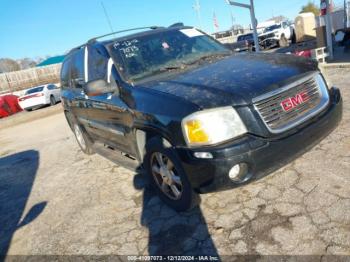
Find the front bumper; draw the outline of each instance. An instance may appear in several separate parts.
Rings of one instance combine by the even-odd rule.
[[[338,89],[332,88],[330,91],[330,104],[323,112],[292,130],[288,131],[288,135],[282,138],[276,139],[268,139],[259,137],[252,135],[248,135],[231,143],[208,149],[203,148],[199,150],[189,149],[177,149],[180,158],[184,169],[190,180],[192,187],[201,192],[209,192],[231,188],[239,185],[231,181],[228,176],[229,171],[235,164],[244,163],[248,164],[247,180],[249,181],[260,178],[276,170],[295,159],[310,149],[317,144],[335,129],[341,120],[342,116],[342,100],[341,95]],[[194,152],[209,152],[213,155],[213,159],[199,159],[194,157]]]
[[[45,96],[41,96],[43,97],[31,98],[24,101],[20,101],[19,104],[22,109],[26,109],[26,110],[30,109],[37,108],[44,106],[48,104],[47,100]]]
[[[275,38],[267,38],[263,40],[259,40],[259,45],[265,48],[276,46],[278,45],[279,41],[279,39]]]

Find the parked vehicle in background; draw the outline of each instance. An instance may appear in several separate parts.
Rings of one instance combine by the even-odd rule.
[[[226,46],[232,50],[237,51],[235,52],[248,51],[253,51],[254,49],[254,42],[253,33],[248,33],[250,34],[246,34],[238,36],[237,41],[236,43],[230,44],[225,44],[225,46]]]
[[[16,113],[22,111],[22,108],[19,106],[18,101],[18,97],[14,95],[3,95],[1,96],[0,97],[0,118],[6,117]]]
[[[82,151],[88,155],[96,152],[120,165],[134,169],[143,168],[153,188],[165,203],[177,210],[187,210],[197,204],[197,194],[231,188],[266,175],[294,159],[316,145],[338,125],[342,116],[342,101],[340,92],[337,88],[328,86],[316,63],[311,60],[290,55],[256,53],[236,54],[206,34],[192,27],[180,26],[152,27],[147,30],[134,29],[136,33],[98,42],[101,37],[115,36],[118,32],[91,39],[86,43],[70,51],[63,62],[61,72],[61,86],[64,113]]]
[[[285,47],[289,45],[289,41],[295,42],[293,41],[295,38],[294,26],[288,21],[283,21],[283,22],[275,24],[266,28],[265,27],[264,33],[260,34],[258,38],[259,38],[259,43],[261,47],[265,49],[265,48],[280,47]]]
[[[236,29],[232,29],[215,33],[211,35],[218,41],[223,44],[230,44],[234,43],[238,36],[239,35],[244,33],[245,32],[243,28],[240,28]]]
[[[21,107],[22,108],[27,111],[30,111],[34,109],[42,107],[46,105],[54,105],[58,102],[61,101],[60,90],[58,86],[54,84],[46,84],[48,85],[44,85],[33,88],[27,90],[24,95],[17,99]]]

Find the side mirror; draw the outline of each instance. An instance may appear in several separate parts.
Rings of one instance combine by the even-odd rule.
[[[79,78],[75,78],[77,79],[73,79],[72,81],[74,85],[74,86],[79,87],[83,87],[85,83],[84,80],[85,79]]]
[[[26,215],[23,220],[19,223],[18,228],[22,227],[30,223],[34,220],[42,213],[45,208],[47,204],[46,200],[45,202],[41,202],[31,207],[31,208]]]
[[[114,87],[104,79],[99,79],[97,80],[89,81],[83,88],[86,95],[91,96],[97,96],[102,94],[109,93],[115,91],[115,87]]]

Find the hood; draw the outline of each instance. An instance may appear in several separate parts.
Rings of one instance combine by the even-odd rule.
[[[231,105],[247,105],[252,103],[252,99],[265,93],[275,90],[304,76],[309,72],[317,70],[317,63],[307,59],[290,55],[278,54],[237,54],[209,64],[207,64],[185,72],[165,77],[160,80],[156,80],[140,83],[139,85],[179,97],[195,104],[202,108],[210,108]]]
[[[276,30],[268,31],[258,35],[258,37],[262,37],[268,35],[272,33],[277,34],[279,33],[279,31],[277,28]]]

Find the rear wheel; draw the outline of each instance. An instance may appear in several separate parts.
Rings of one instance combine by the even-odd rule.
[[[91,150],[92,143],[85,132],[81,126],[76,123],[74,123],[73,126],[73,131],[75,135],[77,141],[81,149],[85,154],[90,155],[94,153],[92,149]]]
[[[56,100],[55,100],[54,96],[51,95],[50,98],[50,105],[52,106],[56,104]]]
[[[174,149],[165,147],[160,139],[153,139],[147,144],[146,149],[145,164],[147,172],[151,181],[151,184],[157,192],[160,198],[170,207],[178,211],[187,211],[199,204],[199,197],[193,190]]]

